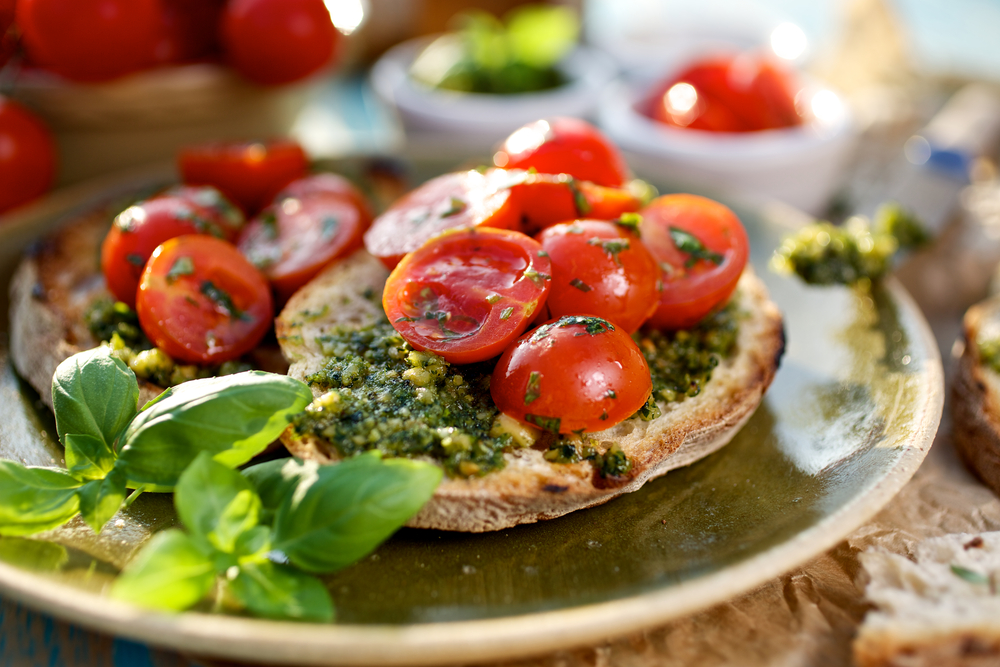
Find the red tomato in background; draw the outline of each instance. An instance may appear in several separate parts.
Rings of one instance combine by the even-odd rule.
[[[238,242],[238,248],[265,276],[274,288],[280,303],[284,302],[332,261],[345,256],[362,247],[362,234],[372,219],[360,210],[356,203],[347,197],[329,192],[316,192],[298,197],[286,197],[257,216],[244,230]]]
[[[651,102],[651,115],[657,121],[673,126],[720,132],[745,132],[796,126],[804,121],[795,108],[795,96],[800,87],[794,80],[793,74],[769,59],[745,54],[736,57],[724,56],[709,58],[698,62],[663,84]]]
[[[156,249],[143,271],[136,301],[136,308],[142,329],[154,344],[173,358],[187,363],[216,364],[237,358],[253,349],[272,325],[273,305],[268,284],[261,274],[229,243],[203,234],[171,238]]]
[[[402,337],[416,349],[433,351],[451,363],[461,364],[487,360],[499,354],[523,332],[546,300],[549,290],[551,266],[537,242],[519,232],[481,227],[447,231],[435,237],[415,251],[405,256],[389,276],[383,292],[383,304],[387,317]]]
[[[657,309],[659,298],[660,267],[636,234],[613,222],[581,220],[549,227],[536,237],[552,262],[552,282],[547,308],[552,317],[585,313],[606,319],[629,334],[637,330]]]
[[[16,30],[13,29],[15,13],[15,0],[0,0],[0,66],[1,68],[16,50],[17,44]]]
[[[136,304],[136,293],[143,270],[149,258],[157,247],[168,240],[182,235],[208,234],[234,241],[240,226],[232,224],[232,219],[218,214],[215,209],[200,206],[193,201],[198,198],[205,200],[208,195],[198,195],[193,192],[196,188],[185,188],[176,194],[169,194],[153,198],[132,206],[118,215],[102,244],[101,267],[107,286],[116,299],[134,308]]]
[[[517,130],[508,137],[494,156],[494,164],[498,167],[510,169],[534,169],[543,174],[568,174],[578,179],[607,187],[621,187],[630,177],[629,169],[619,151],[606,137],[590,124],[577,118],[558,117],[530,123]]]
[[[605,320],[591,316],[567,316],[549,322],[525,334],[501,356],[491,378],[490,393],[498,409],[511,417],[555,433],[567,434],[576,431],[601,431],[629,418],[644,405],[653,389],[649,368],[635,341],[626,333]]]
[[[292,140],[277,139],[265,142],[218,142],[186,147],[178,153],[178,167],[184,182],[191,185],[210,185],[216,187],[249,215],[253,215],[271,202],[274,196],[292,181],[305,176],[308,166],[308,158],[300,145]]]
[[[684,329],[697,324],[702,318],[728,299],[734,290],[748,259],[749,245],[745,230],[736,215],[724,205],[703,197],[686,194],[661,195],[643,209],[640,231],[644,243],[660,264],[662,285],[658,308],[646,325],[662,329]]]
[[[19,104],[0,96],[0,213],[30,201],[47,192],[53,182],[56,166],[56,155],[54,141],[48,128],[30,112]]]
[[[157,64],[174,64],[194,61],[215,55],[219,50],[218,28],[225,0],[159,0],[161,7],[160,34],[154,49],[154,57]]]
[[[89,82],[108,81],[153,65],[155,47],[160,34],[161,10],[159,0],[16,0],[16,22],[23,36],[23,41],[32,60],[71,80]]]
[[[376,219],[364,237],[366,249],[391,269],[408,253],[420,248],[429,238],[443,231],[456,228],[481,226],[505,229],[517,229],[520,224],[520,213],[513,200],[510,184],[522,181],[524,174],[518,172],[513,174],[501,169],[491,169],[484,174],[476,170],[444,174],[425,183],[398,200]]]
[[[274,85],[289,83],[303,78],[321,69],[333,59],[340,37],[323,0],[229,0],[223,14],[221,29],[222,40],[228,62],[247,78],[259,84]]]

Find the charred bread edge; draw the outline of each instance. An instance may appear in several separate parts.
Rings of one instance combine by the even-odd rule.
[[[661,405],[663,416],[648,423],[633,419],[592,436],[603,442],[618,442],[634,464],[626,480],[601,480],[589,463],[551,464],[544,460],[540,451],[528,448],[506,453],[506,468],[478,478],[444,480],[431,500],[407,525],[414,527],[481,532],[558,517],[569,512],[602,503],[636,489],[649,480],[711,454],[729,441],[755,410],[774,375],[785,344],[781,315],[752,271],[746,271],[739,284],[741,303],[750,316],[741,323],[738,354],[722,363],[700,396],[677,404]],[[322,357],[309,343],[327,327],[365,321],[365,317],[379,312],[377,304],[361,295],[370,288],[380,294],[388,272],[366,252],[361,251],[344,262],[326,270],[292,298],[276,322],[278,337],[291,364],[289,374],[302,380],[317,369]],[[338,458],[319,438],[294,436],[289,429],[283,436],[283,442],[295,456],[332,464]],[[350,313],[344,312],[324,322],[305,324],[295,321],[297,312],[315,311],[320,304],[338,303],[347,293],[359,307]],[[738,374],[740,382],[729,382],[728,371]]]

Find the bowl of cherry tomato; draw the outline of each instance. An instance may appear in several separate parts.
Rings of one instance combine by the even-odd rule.
[[[842,172],[853,151],[856,133],[848,108],[834,92],[811,82],[773,57],[756,53],[714,53],[685,60],[666,75],[638,75],[634,82],[603,98],[600,114],[602,127],[630,156],[630,162],[664,180],[696,191],[778,199],[813,214],[822,212],[839,186]]]

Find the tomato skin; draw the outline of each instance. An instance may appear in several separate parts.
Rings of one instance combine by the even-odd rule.
[[[19,104],[0,96],[0,213],[25,203],[40,196],[49,190],[54,178],[56,166],[56,151],[51,133],[43,123],[29,111]]]
[[[588,316],[556,318],[523,335],[500,357],[491,379],[490,392],[495,403],[502,412],[522,422],[564,434],[581,431],[601,431],[629,418],[644,405],[653,388],[648,366],[638,346],[628,334],[604,320]],[[557,425],[541,421],[537,417],[559,420]],[[592,322],[590,327],[580,321]]]
[[[275,196],[276,202],[288,197],[302,197],[313,194],[326,193],[339,195],[348,199],[357,206],[362,218],[364,229],[369,227],[374,217],[370,203],[363,193],[347,178],[331,172],[322,172],[303,177],[295,180],[290,183]]]
[[[517,172],[513,174],[501,169],[492,169],[483,174],[475,170],[445,174],[426,182],[397,201],[378,217],[366,233],[364,239],[366,249],[390,269],[396,266],[404,255],[417,249],[433,236],[448,229],[483,226],[502,229],[519,229],[520,213],[514,203],[510,185],[523,180],[524,174]]]
[[[221,32],[225,53],[230,64],[248,79],[263,85],[285,84],[304,78],[320,69],[333,59],[340,40],[340,34],[334,26],[323,0],[229,0],[223,13]]]
[[[178,156],[178,167],[184,183],[191,185],[210,185],[216,187],[249,215],[253,215],[267,205],[280,190],[294,180],[305,176],[308,166],[308,158],[301,146],[294,141],[278,139],[265,142],[217,142],[182,148]]]
[[[798,88],[791,74],[776,63],[766,58],[745,54],[738,56],[719,56],[698,61],[660,86],[651,101],[651,116],[657,121],[672,126],[719,132],[747,132],[788,127],[802,124],[803,120],[795,108],[795,94]],[[696,102],[690,110],[679,109],[671,103],[670,91],[675,85],[684,83],[692,86],[697,94]]]
[[[160,6],[158,0],[18,0],[16,6],[16,21],[22,33],[24,43],[32,60],[73,81],[100,82],[117,78],[152,65],[154,61],[154,51],[160,30]]]
[[[154,344],[173,358],[189,363],[216,364],[237,358],[253,349],[271,326],[273,307],[269,286],[263,277],[230,243],[204,235],[189,235],[170,239],[156,249],[144,269],[137,295],[136,308],[142,329]],[[181,258],[188,258],[190,272],[175,270]],[[212,298],[211,294],[225,294],[236,311],[231,313],[221,297]]]
[[[509,169],[534,169],[538,172],[549,174],[569,174],[578,179],[607,187],[621,187],[630,177],[629,169],[617,148],[601,133],[586,121],[568,117],[558,117],[530,123],[517,130],[508,137],[494,156],[494,165]]]
[[[208,188],[183,188],[173,194],[165,194],[133,205],[118,215],[102,244],[101,267],[108,287],[116,299],[134,308],[136,303],[136,293],[145,264],[157,246],[174,237],[192,234],[209,234],[231,240],[239,233],[239,227],[213,209],[200,206],[196,201],[204,201],[218,191],[201,193]]]
[[[613,220],[626,213],[638,211],[641,206],[641,201],[625,189],[605,187],[586,181],[577,180],[567,174],[536,174],[524,173],[523,182],[511,187],[515,203],[521,214],[522,231],[531,235],[551,225],[581,218],[604,220]]]
[[[657,310],[659,299],[660,269],[655,259],[636,235],[616,223],[593,220],[579,220],[549,227],[536,237],[552,262],[552,284],[547,306],[551,317],[589,313],[608,320],[628,334],[633,333]]]
[[[481,227],[451,230],[438,235],[404,258],[390,274],[383,292],[383,305],[387,316],[400,335],[416,349],[433,351],[451,363],[464,364],[487,360],[499,354],[524,331],[548,296],[551,266],[537,242],[519,232]]]
[[[681,329],[691,327],[718,306],[726,301],[734,290],[748,259],[749,245],[746,233],[737,216],[728,207],[709,199],[691,194],[671,194],[656,198],[641,211],[640,233],[646,246],[664,269],[661,275],[662,289],[657,310],[647,322],[647,326],[663,329]],[[670,233],[671,226],[693,235],[709,251],[720,254],[722,258],[719,264],[700,258],[687,268],[692,257],[678,248]]]
[[[362,235],[369,220],[352,200],[344,196],[327,192],[317,192],[299,197],[286,197],[264,211],[248,224],[237,243],[240,252],[265,275],[275,290],[279,302],[283,303],[332,261],[348,255],[362,246]]]

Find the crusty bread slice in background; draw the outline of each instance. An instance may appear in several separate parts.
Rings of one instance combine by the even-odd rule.
[[[953,385],[952,407],[954,440],[960,456],[975,474],[1000,495],[1000,375],[981,361],[978,341],[1000,338],[1000,296],[995,296],[969,309],[963,320],[965,344]]]
[[[716,368],[711,379],[698,396],[676,403],[661,403],[662,416],[646,423],[635,417],[601,433],[587,434],[600,442],[602,450],[617,442],[632,462],[632,470],[624,480],[601,479],[590,463],[556,464],[544,460],[542,451],[533,448],[519,449],[505,454],[505,468],[477,478],[445,478],[429,503],[406,525],[414,527],[481,532],[557,517],[578,509],[592,506],[637,489],[649,480],[708,455],[726,444],[756,409],[777,368],[784,345],[782,318],[759,279],[749,269],[741,278],[735,298],[747,316],[742,319],[735,352]],[[325,362],[316,338],[340,326],[366,326],[382,316],[381,295],[388,271],[364,250],[347,259],[325,270],[291,299],[276,322],[277,335],[290,366],[289,374],[301,380],[321,369]],[[316,437],[298,437],[287,430],[282,440],[294,455],[324,463],[335,462],[338,452]]]

